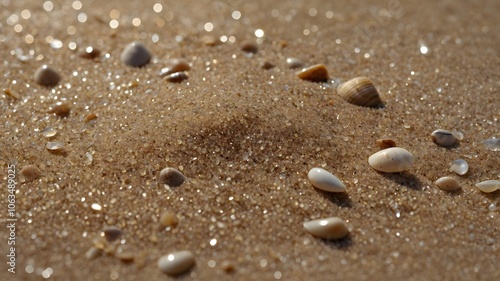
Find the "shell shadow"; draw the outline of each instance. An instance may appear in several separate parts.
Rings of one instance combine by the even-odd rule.
[[[481,194],[483,194],[483,196],[491,200],[492,201],[494,201],[500,198],[500,189],[497,189],[496,191],[489,193],[485,193],[480,191]]]
[[[336,205],[340,207],[352,208],[352,201],[349,197],[349,196],[346,192],[336,193],[324,191],[319,189],[315,189],[317,193],[321,195],[324,198]]]
[[[324,239],[320,239],[324,242],[323,243],[332,248],[338,249],[341,250],[346,250],[353,245],[353,241],[351,235],[348,235],[347,237],[340,239],[334,240]]]
[[[402,172],[398,173],[380,173],[382,176],[398,184],[414,190],[423,190],[423,183],[414,175],[410,173],[406,172]]]

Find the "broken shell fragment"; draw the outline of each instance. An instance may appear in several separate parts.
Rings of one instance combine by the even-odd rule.
[[[193,265],[195,261],[194,256],[190,251],[181,251],[168,254],[161,257],[158,262],[158,268],[163,272],[169,275],[177,275],[182,273],[189,269]]]
[[[370,166],[374,169],[381,172],[386,172],[390,173],[401,172],[410,168],[414,163],[414,156],[410,152],[405,149],[398,147],[392,147],[380,151],[370,156],[368,160]]]
[[[369,107],[381,107],[384,105],[381,99],[377,90],[369,78],[365,77],[357,77],[343,83],[338,86],[337,91],[340,96],[345,100],[350,103],[355,105]]]
[[[329,76],[328,71],[325,65],[321,64],[317,64],[306,68],[305,68],[297,72],[296,71],[296,76],[301,79],[303,80],[307,80],[313,82],[324,82],[328,80]]]
[[[440,177],[435,183],[436,186],[442,190],[448,191],[452,191],[456,190],[460,188],[460,184],[459,183],[455,178],[451,177]]]
[[[169,82],[175,83],[179,83],[188,78],[187,74],[186,73],[181,71],[182,72],[177,72],[164,76],[164,78],[163,79]]]
[[[315,236],[326,239],[341,239],[345,237],[349,234],[349,230],[343,220],[337,217],[329,217],[331,218],[320,219],[308,221],[303,223],[303,227],[310,233]]]
[[[488,180],[476,184],[476,188],[477,186],[482,192],[489,193],[493,192],[500,189],[500,180]]]
[[[446,130],[439,129],[432,132],[431,137],[432,139],[437,145],[445,147],[449,147],[455,145],[458,141],[458,140],[455,135],[451,132]]]
[[[177,72],[186,71],[190,70],[190,66],[187,60],[180,58],[172,58],[167,61],[165,67],[161,69],[159,73],[160,77],[163,77]]]
[[[308,172],[308,177],[312,185],[317,188],[325,191],[332,192],[346,192],[346,186],[335,176],[329,172],[324,169],[320,168],[313,168]]]
[[[129,66],[136,67],[140,67],[148,63],[151,59],[151,55],[147,48],[143,44],[139,42],[132,42],[125,48],[121,54],[121,61],[125,64]]]
[[[465,160],[461,159],[456,159],[458,160],[453,161],[449,169],[450,172],[454,172],[459,175],[465,175],[468,171],[469,167],[467,162]]]
[[[183,183],[186,179],[186,178],[181,172],[174,168],[167,167],[160,172],[159,179],[160,182],[167,185],[171,187],[177,187],[183,184]]]
[[[381,149],[384,149],[392,147],[397,147],[396,142],[391,139],[378,139],[377,138],[376,143]]]
[[[34,79],[37,84],[48,87],[57,85],[61,78],[58,72],[49,66],[47,65],[42,65],[41,67],[37,69],[34,75]]]

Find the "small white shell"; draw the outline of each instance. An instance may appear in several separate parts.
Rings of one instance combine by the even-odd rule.
[[[312,185],[317,188],[325,191],[332,192],[346,192],[346,186],[335,176],[329,172],[324,169],[320,168],[313,168],[308,172],[308,177]]]
[[[303,223],[304,229],[313,235],[321,238],[330,239],[341,239],[345,237],[349,234],[349,230],[343,220],[337,217],[329,217],[331,218],[320,219],[308,221]]]
[[[140,42],[133,42],[126,46],[126,47],[121,54],[121,61],[125,64],[129,66],[136,67],[140,67],[148,63],[151,59],[151,55],[148,49]]]
[[[458,160],[453,161],[449,169],[450,172],[454,172],[459,175],[464,175],[468,172],[468,168],[469,168],[468,164],[465,160],[461,159],[456,159]]]
[[[409,152],[405,149],[398,147],[392,147],[380,151],[370,156],[368,160],[370,166],[374,169],[381,172],[386,172],[391,173],[400,172],[409,169],[414,163],[414,156]]]
[[[360,106],[371,107],[379,107],[383,106],[383,102],[380,97],[375,87],[369,78],[365,77],[357,77],[340,84],[337,88],[337,92],[343,99],[352,104]]]
[[[477,186],[482,192],[489,193],[493,192],[500,189],[500,180],[488,180],[476,184],[476,188]]]
[[[159,179],[160,182],[167,185],[171,187],[177,187],[183,184],[186,179],[186,178],[181,172],[174,168],[167,167],[160,172]]]
[[[184,272],[192,266],[195,262],[193,254],[189,251],[181,251],[168,254],[161,257],[158,261],[158,268],[163,272],[169,275],[177,275]]]
[[[432,132],[431,137],[432,139],[437,145],[445,147],[449,147],[455,145],[458,141],[458,140],[454,134],[450,131],[439,129]]]
[[[455,178],[451,177],[440,177],[435,183],[436,186],[442,190],[449,191],[451,191],[456,190],[460,188],[460,184],[459,183]]]

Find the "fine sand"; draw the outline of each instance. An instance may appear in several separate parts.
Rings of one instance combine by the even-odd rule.
[[[0,53],[1,57],[0,130],[1,201],[0,280],[173,280],[157,268],[158,258],[172,251],[189,250],[195,255],[195,266],[178,278],[182,280],[500,280],[500,191],[484,194],[474,186],[480,181],[500,179],[500,152],[489,149],[481,142],[500,135],[500,72],[499,1],[258,1],[168,1],[155,6],[156,1],[24,1],[0,0]],[[406,172],[391,174],[375,172],[366,159],[379,150],[375,140],[386,136],[415,155],[416,163]],[[370,77],[385,103],[385,108],[369,108],[349,104],[336,93],[337,84],[358,76]],[[344,219],[351,230],[350,237],[337,241],[317,239],[303,229],[303,221],[334,216]],[[321,167],[335,174],[347,186],[347,193],[331,194],[312,188],[306,174],[312,167]],[[285,62],[288,57],[299,58],[306,66],[321,63],[327,66],[331,80],[325,84],[300,80]],[[121,51],[132,41],[142,41],[154,58],[142,68],[126,67],[120,60]],[[157,74],[169,58],[184,58],[192,64],[187,80],[175,84],[164,80]],[[34,71],[43,64],[51,65],[63,77],[56,87],[44,87],[33,82]],[[465,137],[453,148],[438,147],[429,136],[436,129],[458,130]],[[166,167],[178,168],[188,179],[182,186],[170,189],[158,183],[159,172]],[[462,188],[454,192],[441,191],[432,183],[442,176],[455,176]],[[16,178],[15,221],[9,221],[8,176]],[[471,168],[464,177],[448,172],[451,161],[464,158]],[[123,233],[116,242],[106,242],[100,235],[105,226],[119,227]],[[59,100],[71,106],[68,117],[60,117],[47,111]],[[167,210],[179,217],[176,227],[162,227],[158,218]],[[29,179],[20,172],[30,164],[41,170],[39,179]],[[257,43],[258,53],[249,56],[239,48],[244,41]],[[101,51],[94,60],[79,56],[88,45]],[[54,153],[45,149],[48,141],[64,142],[64,150]],[[15,247],[15,273],[10,273],[8,264],[11,247]],[[102,254],[89,259],[85,253],[94,247],[102,249]],[[58,132],[48,139],[41,132],[49,126]],[[265,61],[276,67],[263,70]],[[98,118],[88,121],[90,113]]]

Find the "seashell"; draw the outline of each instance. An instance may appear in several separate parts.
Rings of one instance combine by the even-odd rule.
[[[384,149],[392,147],[397,147],[396,142],[391,139],[378,139],[377,138],[376,143],[381,149]]]
[[[111,241],[110,242],[118,239],[123,233],[123,232],[120,228],[113,226],[105,226],[102,231],[101,236],[105,237],[107,241]]]
[[[286,62],[287,66],[291,69],[299,68],[304,66],[304,63],[299,59],[291,57],[287,58],[286,57]]]
[[[84,51],[79,54],[80,57],[83,58],[87,59],[92,60],[100,56],[101,52],[101,51],[91,46],[87,46]]]
[[[341,239],[345,237],[349,234],[349,230],[343,220],[337,217],[329,217],[331,218],[320,219],[308,221],[303,223],[303,227],[310,233],[315,236],[326,239]]]
[[[61,78],[58,72],[49,66],[47,65],[42,65],[41,67],[37,69],[34,75],[34,79],[36,83],[40,85],[49,87],[50,86],[54,86],[58,84]]]
[[[500,138],[496,138],[495,137],[485,140],[482,142],[485,147],[489,150],[494,151],[500,151]]]
[[[461,159],[456,159],[458,160],[453,161],[449,169],[450,172],[454,172],[459,175],[465,175],[468,171],[469,167],[467,162],[465,160]]]
[[[36,166],[32,165],[28,165],[22,168],[21,173],[28,181],[31,181],[37,179],[41,177],[41,173],[40,169]]]
[[[267,70],[274,68],[275,66],[274,64],[266,60],[267,61],[265,61],[261,64],[261,68]]]
[[[312,185],[317,188],[325,191],[332,192],[346,192],[346,186],[335,176],[329,172],[324,169],[320,168],[313,168],[308,172],[308,177]]]
[[[303,80],[307,80],[313,82],[324,82],[328,80],[329,76],[328,71],[325,65],[321,64],[318,64],[305,68],[297,72],[296,71],[296,76]]]
[[[167,61],[164,68],[160,69],[159,76],[162,77],[178,72],[182,71],[186,71],[190,70],[191,66],[189,64],[187,60],[180,58],[172,58]]]
[[[435,181],[435,185],[442,190],[448,191],[452,191],[456,190],[460,188],[460,184],[459,183],[455,178],[451,177],[442,177]]]
[[[47,112],[49,113],[53,113],[60,117],[65,117],[69,116],[69,115],[71,108],[69,104],[65,102],[58,102]]]
[[[390,173],[399,172],[409,169],[414,163],[414,156],[410,152],[405,149],[398,147],[392,147],[380,151],[370,156],[368,160],[370,166],[374,169],[381,172],[386,172]]]
[[[190,251],[181,251],[168,254],[161,257],[158,262],[158,268],[163,272],[169,275],[177,275],[183,273],[193,265],[195,261],[194,256]]]
[[[240,45],[242,51],[246,53],[253,54],[257,53],[258,52],[258,48],[257,44],[254,43],[249,41],[244,41],[243,43],[242,41],[241,47]]]
[[[182,185],[182,184],[186,179],[186,178],[181,172],[174,168],[171,168],[167,167],[160,172],[159,178],[160,182],[167,185],[171,187],[176,187]]]
[[[458,140],[455,135],[451,132],[446,130],[440,129],[438,129],[431,133],[431,137],[432,139],[437,145],[445,147],[449,147],[455,145],[458,141]]]
[[[175,83],[179,83],[188,78],[187,74],[185,72],[181,71],[182,72],[176,72],[165,76],[163,79],[169,82]]]
[[[476,184],[476,188],[477,186],[482,192],[489,193],[493,192],[500,189],[500,180],[488,180]]]
[[[49,142],[46,144],[46,148],[50,151],[57,152],[57,151],[61,151],[63,150],[65,146],[63,142]]]
[[[365,77],[357,77],[343,83],[338,86],[337,91],[340,96],[345,100],[350,103],[355,105],[369,107],[381,107],[384,105],[375,87],[369,78]]]
[[[141,43],[136,41],[131,43],[125,48],[121,54],[121,61],[125,64],[129,66],[136,67],[140,67],[148,63],[151,59],[151,55],[147,48]]]

